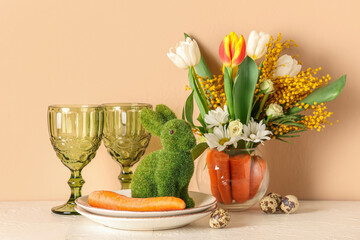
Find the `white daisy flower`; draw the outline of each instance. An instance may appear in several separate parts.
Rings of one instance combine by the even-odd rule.
[[[222,108],[218,107],[214,110],[209,111],[207,115],[206,113],[205,116],[204,120],[207,125],[208,123],[207,129],[211,129],[213,127],[218,127],[228,122],[229,116],[229,115],[226,104],[224,107],[224,111]]]
[[[259,123],[255,122],[253,118],[252,117],[248,124],[243,126],[243,132],[244,132],[241,138],[242,140],[250,142],[259,143],[259,142],[263,144],[264,140],[270,140],[270,138],[268,135],[272,134],[272,132],[268,130],[266,130],[266,125],[261,122],[263,122],[262,119]]]
[[[218,151],[222,151],[228,146],[234,145],[235,149],[237,146],[237,142],[242,138],[240,137],[230,137],[229,135],[229,131],[225,126],[221,126],[219,127],[215,127],[213,133],[208,133],[204,134],[205,137],[210,148],[210,149],[217,148]]]

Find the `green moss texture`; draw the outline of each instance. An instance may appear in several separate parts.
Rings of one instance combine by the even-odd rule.
[[[140,162],[134,174],[131,186],[132,193],[132,197],[141,198],[165,196],[171,196],[178,197],[184,200],[186,204],[186,208],[194,207],[194,201],[188,196],[188,186],[194,171],[194,165],[190,150],[197,144],[190,125],[184,121],[176,118],[176,116],[171,109],[164,105],[157,105],[155,111],[146,108],[142,110],[141,117],[141,121],[146,130],[153,134],[160,137],[163,148],[148,155]]]

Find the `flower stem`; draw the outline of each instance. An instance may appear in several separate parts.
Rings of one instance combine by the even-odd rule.
[[[192,74],[195,81],[195,84],[199,91],[201,96],[202,102],[203,102],[206,113],[209,111],[208,106],[208,102],[204,92],[199,82],[198,77],[195,71],[194,67],[191,67]]]
[[[232,120],[235,118],[233,102],[233,79],[232,75],[233,73],[233,69],[230,67],[224,67],[224,88],[225,94],[227,101],[228,113],[229,111],[230,119]]]
[[[260,97],[262,93],[260,92],[259,92],[254,102],[253,101],[252,109],[253,109]]]
[[[260,107],[257,113],[255,118],[258,119],[260,115],[260,114],[262,111],[266,101],[269,95],[270,94],[265,94],[265,95],[261,102]]]
[[[270,117],[267,117],[266,122],[265,120],[265,125],[267,125],[270,119]]]

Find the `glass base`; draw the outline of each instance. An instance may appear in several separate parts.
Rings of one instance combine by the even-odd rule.
[[[53,213],[63,215],[79,215],[79,213],[75,211],[74,207],[76,206],[75,202],[68,202],[64,204],[59,206],[53,207],[51,210]]]
[[[266,194],[267,190],[267,186],[269,183],[269,174],[266,174],[260,186],[258,191],[254,197],[243,203],[236,203],[234,200],[232,204],[228,204],[218,203],[219,208],[223,208],[228,210],[231,211],[244,211],[249,209],[255,205],[259,203],[260,199]]]

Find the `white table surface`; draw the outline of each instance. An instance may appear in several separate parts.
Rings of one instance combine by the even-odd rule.
[[[94,240],[99,239],[103,240],[132,239],[179,239],[183,240],[192,239],[213,240],[222,239],[249,239],[253,240],[272,239],[314,239],[318,240],[325,239],[360,239],[360,202],[332,201],[300,201],[300,208],[296,214],[288,215],[282,214],[266,215],[257,207],[244,212],[231,212],[231,222],[225,229],[211,229],[208,224],[208,217],[202,219],[182,228],[162,231],[149,231],[135,232],[112,229],[93,222],[82,216],[63,216],[54,214],[50,211],[51,207],[62,203],[51,201],[30,201],[28,202],[0,202],[0,240],[16,239],[23,240],[43,239],[54,240],[60,239],[73,240]]]

